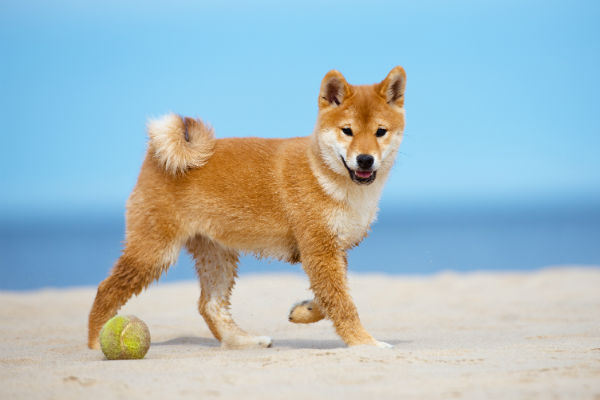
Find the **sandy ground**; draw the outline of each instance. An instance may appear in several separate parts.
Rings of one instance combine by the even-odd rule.
[[[233,312],[240,325],[253,333],[269,335],[274,338],[274,348],[250,350],[223,350],[213,338],[195,308],[199,291],[196,282],[155,285],[125,306],[121,314],[134,314],[146,321],[152,334],[152,346],[144,360],[106,361],[101,352],[85,348],[87,315],[95,294],[95,287],[0,294],[0,399],[191,398],[251,399],[303,399],[428,398],[481,398],[600,399],[600,268],[553,268],[531,273],[445,273],[428,277],[350,275],[351,289],[365,326],[379,339],[394,344],[394,349],[345,348],[327,320],[311,325],[295,325],[287,322],[287,313],[293,302],[310,297],[307,279],[299,275],[261,275],[240,277],[233,298]]]

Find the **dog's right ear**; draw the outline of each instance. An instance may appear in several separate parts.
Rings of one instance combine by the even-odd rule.
[[[351,90],[350,86],[346,81],[343,75],[338,70],[330,70],[325,76],[322,81],[320,91],[318,105],[319,103],[319,109],[324,109],[330,107],[336,107],[342,104],[345,98],[349,97]]]
[[[401,66],[394,67],[384,80],[376,86],[381,96],[385,99],[388,104],[402,108],[404,105],[404,94],[406,82],[406,74],[404,70]]]

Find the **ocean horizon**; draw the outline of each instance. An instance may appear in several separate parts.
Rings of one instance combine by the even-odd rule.
[[[468,271],[491,270],[495,271],[532,270],[549,266],[568,265],[600,265],[600,207],[590,205],[573,207],[508,208],[488,207],[436,209],[428,208],[382,209],[367,238],[357,247],[349,251],[349,273],[408,274],[431,274],[442,271]],[[0,284],[1,290],[26,290],[50,287],[96,286],[106,277],[120,253],[124,236],[124,212],[110,212],[100,215],[53,214],[44,216],[26,216],[4,217],[0,227],[0,237],[2,278]],[[300,265],[265,259],[260,260],[251,255],[242,255],[238,270],[239,274],[276,272],[303,273]],[[159,281],[175,281],[196,279],[192,258],[183,249],[178,260]]]

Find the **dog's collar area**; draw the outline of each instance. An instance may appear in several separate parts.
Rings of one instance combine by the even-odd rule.
[[[356,175],[356,172],[350,168],[348,166],[343,156],[340,155],[341,161],[342,159],[343,164],[349,173],[351,179],[355,182],[359,184],[363,184],[367,185],[371,183],[375,180],[377,171],[366,171],[365,169],[365,172],[371,172],[370,176],[365,178]],[[362,171],[364,170],[359,170]]]

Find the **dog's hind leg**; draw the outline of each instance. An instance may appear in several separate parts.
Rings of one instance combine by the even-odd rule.
[[[249,334],[236,325],[229,311],[231,293],[237,274],[238,253],[227,249],[201,236],[197,236],[193,239],[188,241],[187,246],[190,253],[194,256],[201,287],[201,294],[198,307],[200,312],[214,336],[221,342],[223,347],[232,348],[261,347],[270,347],[272,343],[271,338],[264,336],[254,336]]]
[[[297,323],[303,323],[305,324],[317,322],[323,319],[325,316],[318,305],[314,300],[304,300],[293,305],[290,311],[288,319],[290,322]]]
[[[159,235],[154,235],[152,230],[136,230],[137,234],[128,231],[127,242],[122,255],[118,260],[112,270],[110,276],[100,283],[97,292],[96,297],[89,315],[88,330],[88,348],[98,348],[98,339],[100,330],[106,321],[113,317],[132,295],[137,295],[152,282],[158,279],[165,270],[176,261],[181,245],[173,240],[173,236],[163,232]]]

